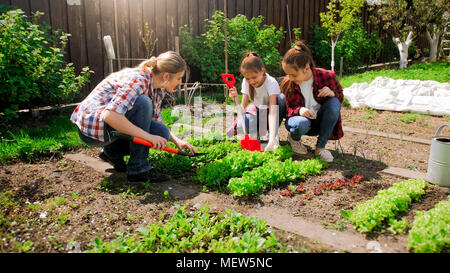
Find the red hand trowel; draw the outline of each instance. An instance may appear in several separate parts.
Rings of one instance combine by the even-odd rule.
[[[245,136],[244,139],[241,139],[240,144],[242,148],[242,149],[252,151],[258,151],[262,152],[261,144],[255,139],[249,137],[246,127],[245,122],[245,112],[238,100],[238,97],[234,97],[234,101],[238,109],[238,118],[242,121],[242,125],[244,132]],[[235,84],[235,79],[233,74],[221,74],[222,78],[224,82],[229,88],[233,88]]]

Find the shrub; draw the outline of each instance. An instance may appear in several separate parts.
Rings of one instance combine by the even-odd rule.
[[[41,26],[36,23],[42,13],[36,12],[30,21],[21,9],[7,11],[0,15],[0,80],[2,84],[0,91],[0,112],[5,113],[4,118],[10,119],[18,116],[14,111],[21,109],[33,108],[38,106],[59,104],[71,101],[76,93],[89,81],[90,72],[88,67],[83,68],[81,74],[77,76],[71,63],[67,64],[64,59],[65,49],[69,35],[64,33],[59,30],[51,32],[49,26]]]
[[[263,16],[254,17],[250,21],[243,15],[239,14],[234,18],[228,20],[228,62],[229,72],[238,75],[240,64],[246,52],[251,51],[257,52],[261,57],[269,74],[276,74],[280,72],[280,64],[282,57],[278,51],[279,43],[283,36],[283,32],[282,28],[278,29],[274,26],[262,25]],[[190,29],[186,26],[180,28],[180,35],[183,42],[181,49],[181,53],[188,63],[198,68],[200,71],[203,81],[214,82],[219,82],[220,78],[220,74],[225,72],[224,51],[224,13],[221,11],[217,11],[211,20],[206,20],[205,33],[194,38],[190,33]]]
[[[378,56],[382,47],[381,40],[377,37],[377,33],[373,32],[369,34],[365,31],[361,23],[358,23],[342,34],[342,38],[339,39],[336,46],[335,53],[336,67],[339,68],[340,58],[343,57],[344,66],[343,67],[345,73],[354,72],[359,67],[363,66],[365,62],[372,63],[372,58]],[[313,28],[313,38],[310,45],[314,60],[317,66],[325,68],[329,68],[331,60],[331,43],[329,38],[327,29],[316,25]]]

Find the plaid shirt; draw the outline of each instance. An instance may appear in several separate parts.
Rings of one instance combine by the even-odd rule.
[[[335,93],[335,97],[342,103],[344,99],[343,90],[336,76],[335,72],[318,68],[313,68],[312,70],[314,79],[313,84],[313,96],[316,101],[321,105],[325,102],[326,98],[324,97],[318,97],[319,90],[326,86],[330,88]],[[286,97],[287,117],[298,116],[301,108],[305,106],[305,100],[303,96],[299,85],[293,84],[293,86],[290,86],[286,93]],[[340,114],[338,120],[330,135],[330,140],[336,140],[342,138],[344,134],[343,132],[341,115]]]
[[[137,98],[142,95],[147,95],[152,99],[153,105],[153,119],[163,122],[160,111],[162,101],[166,92],[160,89],[154,90],[152,86],[152,75],[136,68],[130,68],[114,73],[110,75],[95,87],[95,88],[76,108],[72,114],[70,119],[72,123],[76,124],[83,134],[99,141],[104,141],[104,116],[105,110],[111,110],[123,115],[127,112],[132,109]]]

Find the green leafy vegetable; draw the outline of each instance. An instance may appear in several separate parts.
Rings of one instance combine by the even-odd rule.
[[[243,173],[242,178],[234,178],[230,179],[228,186],[233,196],[238,197],[247,196],[258,193],[276,185],[301,178],[303,179],[308,175],[320,174],[323,168],[327,166],[327,163],[318,159],[313,159],[301,161],[293,161],[292,159],[288,159],[283,162],[273,160],[254,170]]]
[[[414,252],[423,253],[433,253],[440,252],[445,248],[449,249],[450,245],[450,197],[446,200],[444,200],[435,205],[435,207],[425,212],[416,212],[417,215],[413,223],[413,226],[409,232],[408,243],[408,249]]]
[[[379,191],[374,198],[359,205],[354,208],[353,212],[348,211],[344,212],[341,212],[341,215],[349,219],[357,230],[364,233],[371,232],[374,228],[382,225],[383,221],[393,218],[398,212],[407,210],[409,205],[413,200],[417,200],[420,196],[424,194],[424,190],[428,185],[428,183],[421,179],[410,179],[395,184],[388,189]]]
[[[156,222],[147,227],[136,229],[140,233],[136,236],[127,235],[122,232],[117,233],[118,238],[111,242],[105,242],[97,238],[91,243],[89,252],[96,253],[109,253],[113,252],[126,253],[146,252],[151,253],[252,253],[279,252],[282,246],[275,237],[273,231],[270,231],[265,221],[253,217],[248,218],[239,213],[233,211],[227,210],[225,214],[215,214],[209,213],[209,206],[198,207],[195,211],[188,210],[186,205],[183,207],[177,205],[173,207],[176,211],[173,216],[163,222]]]
[[[228,154],[228,155],[220,160],[215,161],[201,168],[197,172],[197,179],[201,182],[209,186],[220,186],[227,183],[230,178],[241,176],[245,171],[260,166],[265,162],[276,160],[284,160],[292,156],[292,149],[288,146],[279,146],[274,152],[253,152],[245,150]]]

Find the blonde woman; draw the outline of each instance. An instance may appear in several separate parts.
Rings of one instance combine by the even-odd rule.
[[[180,149],[188,148],[192,154],[197,150],[188,143],[179,139],[171,133],[168,127],[164,125],[161,116],[161,102],[166,92],[173,92],[177,86],[181,84],[187,65],[180,55],[172,51],[168,51],[141,63],[138,67],[125,69],[110,75],[99,84],[95,88],[79,105],[72,114],[71,121],[77,125],[80,138],[89,145],[104,147],[99,157],[113,165],[116,171],[127,172],[128,182],[159,182],[169,180],[169,176],[162,174],[152,168],[148,161],[149,147],[112,137],[112,131],[116,131],[152,142],[155,149],[162,150],[170,140]],[[131,155],[127,165],[123,159],[124,155]]]

